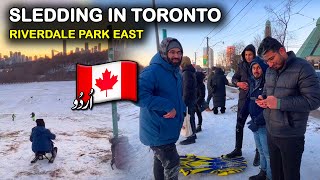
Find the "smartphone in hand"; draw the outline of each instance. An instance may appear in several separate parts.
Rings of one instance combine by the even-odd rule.
[[[255,101],[256,100],[258,99],[255,97],[250,97],[250,99]]]

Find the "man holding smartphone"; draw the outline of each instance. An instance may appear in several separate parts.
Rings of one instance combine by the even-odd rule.
[[[314,69],[309,62],[295,56],[294,51],[287,52],[282,44],[275,39],[270,37],[266,37],[259,46],[258,53],[269,66],[266,73],[264,91],[262,96],[259,96],[256,102],[260,107],[265,108],[264,115],[266,122],[271,171],[273,180],[300,180],[300,170],[301,160],[304,149],[306,127],[310,111],[317,109],[320,105],[320,88],[318,79]]]

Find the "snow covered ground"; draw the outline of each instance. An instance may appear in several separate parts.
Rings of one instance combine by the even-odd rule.
[[[128,136],[131,147],[132,161],[128,171],[112,170],[110,166],[111,153],[109,139],[112,135],[111,103],[95,105],[91,111],[71,111],[72,103],[75,97],[75,82],[68,81],[66,82],[50,82],[0,85],[0,179],[113,179],[153,179],[152,167],[153,161],[153,153],[145,146],[140,143],[138,134],[139,120],[139,108],[128,102],[118,102],[118,111],[120,115],[119,127],[120,135]],[[227,93],[227,110],[225,114],[215,115],[211,112],[203,112],[203,131],[197,134],[198,138],[195,144],[184,146],[177,144],[179,154],[189,153],[215,157],[229,152],[234,149],[237,94],[236,90],[228,88]],[[33,157],[29,136],[35,124],[30,117],[30,112],[35,112],[37,118],[44,118],[47,127],[58,136],[54,145],[58,147],[58,154],[54,164],[49,164],[45,159],[34,164],[29,164]],[[306,135],[305,148],[301,168],[301,179],[309,180],[314,179],[320,179],[319,171],[320,167],[320,142],[320,117],[310,117]],[[243,156],[248,160],[248,167],[244,172],[223,177],[210,174],[193,175],[185,177],[180,173],[179,179],[219,179],[223,180],[236,179],[245,179],[259,172],[258,168],[252,166],[255,147],[252,133],[249,129],[245,128],[243,148]],[[16,115],[15,121],[12,121],[12,114]]]

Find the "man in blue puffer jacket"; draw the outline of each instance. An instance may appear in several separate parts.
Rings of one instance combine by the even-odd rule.
[[[268,65],[264,63],[260,57],[256,57],[252,62],[250,66],[249,88],[249,93],[245,105],[242,110],[241,114],[250,114],[252,120],[248,122],[249,128],[253,133],[256,146],[259,152],[260,160],[260,170],[259,174],[250,177],[249,180],[259,180],[272,179],[270,164],[270,159],[267,140],[266,124],[265,120],[263,116],[263,111],[264,109],[260,107],[255,103],[255,99],[257,99],[259,95],[263,94],[263,89],[265,82],[265,75]],[[248,111],[248,113],[244,113],[244,111]]]
[[[139,77],[139,90],[138,95],[139,99],[137,104],[140,108],[140,139],[143,144],[147,146],[150,146],[154,153],[154,176],[156,180],[161,179],[178,179],[178,175],[180,167],[179,157],[175,144],[179,137],[183,121],[185,110],[185,105],[182,99],[182,78],[179,70],[179,66],[182,60],[183,50],[179,40],[172,38],[166,38],[161,43],[161,48],[157,54],[152,59],[149,66],[142,71]]]

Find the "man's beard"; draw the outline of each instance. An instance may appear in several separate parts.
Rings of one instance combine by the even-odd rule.
[[[259,79],[261,76],[261,74],[259,73],[254,73],[254,75],[255,79]]]
[[[168,62],[174,66],[176,67],[180,66],[181,62],[181,59],[177,58],[172,58],[174,59],[168,59]],[[173,61],[174,60],[176,61]],[[177,62],[177,60],[178,60],[178,61]]]

